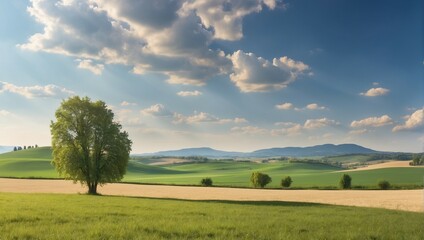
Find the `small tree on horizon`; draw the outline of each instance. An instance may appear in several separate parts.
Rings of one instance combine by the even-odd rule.
[[[253,186],[256,188],[261,187],[259,188],[264,188],[268,183],[272,182],[271,176],[270,178],[269,175],[259,172],[253,172],[251,176],[250,180]]]
[[[16,146],[15,146],[13,150],[13,151],[17,151],[18,150]]]
[[[339,185],[341,189],[350,189],[351,187],[351,182],[352,178],[347,174],[343,174],[340,180]]]
[[[51,122],[52,145],[53,151],[53,159],[52,163],[61,176],[88,186],[88,194],[97,194],[97,186],[102,185],[106,183],[120,181],[126,172],[132,143],[128,138],[128,133],[121,130],[121,125],[113,121],[114,115],[112,111],[108,109],[105,103],[101,101],[92,102],[88,97],[82,98],[76,96],[63,101],[55,114],[56,118],[56,122]]]

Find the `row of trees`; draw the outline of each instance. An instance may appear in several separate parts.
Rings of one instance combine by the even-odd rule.
[[[272,178],[268,175],[260,172],[253,172],[251,176],[250,180],[252,184],[255,188],[264,188],[267,184],[272,182]],[[340,179],[339,183],[339,187],[342,189],[351,189],[352,187],[352,180],[351,176],[347,174],[343,174]],[[293,181],[291,177],[287,176],[281,180],[281,187],[285,188],[289,188],[291,185]],[[385,190],[390,188],[391,184],[386,180],[380,180],[377,184],[379,188]]]
[[[24,147],[19,146],[15,146],[13,150],[13,151],[17,151],[29,149],[34,148],[38,148],[38,145],[37,144],[33,146],[22,146]]]

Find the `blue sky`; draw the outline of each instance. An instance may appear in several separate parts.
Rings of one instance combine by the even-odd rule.
[[[133,152],[138,153],[180,148],[207,146],[223,150],[248,151],[269,147],[302,146],[329,143],[355,143],[379,150],[420,152],[424,150],[424,69],[423,2],[418,0],[404,1],[357,1],[327,0],[313,1],[299,0],[285,1],[263,0],[215,1],[193,0],[124,1],[112,0],[31,0],[0,1],[0,130],[0,145],[50,145],[50,124],[61,101],[72,95],[88,96],[92,99],[105,101],[133,140]]]

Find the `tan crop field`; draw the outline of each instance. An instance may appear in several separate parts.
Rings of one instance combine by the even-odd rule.
[[[207,187],[173,186],[153,185],[123,184],[107,184],[99,189],[100,193],[106,195],[137,196],[141,197],[158,198],[186,199],[195,200],[221,200],[244,201],[280,201],[301,202],[318,203],[351,206],[371,207],[401,210],[419,212],[424,212],[424,190],[312,190],[286,190],[254,189]],[[85,193],[86,189],[79,184],[74,184],[70,181],[58,180],[14,179],[8,179],[0,178],[0,192],[31,193],[66,193],[70,194],[79,193]]]

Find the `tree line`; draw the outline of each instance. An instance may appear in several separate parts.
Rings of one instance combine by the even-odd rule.
[[[38,148],[38,145],[36,144],[33,146],[22,146],[24,147],[20,146],[15,146],[13,150],[13,151],[17,151],[29,149],[34,148]]]

